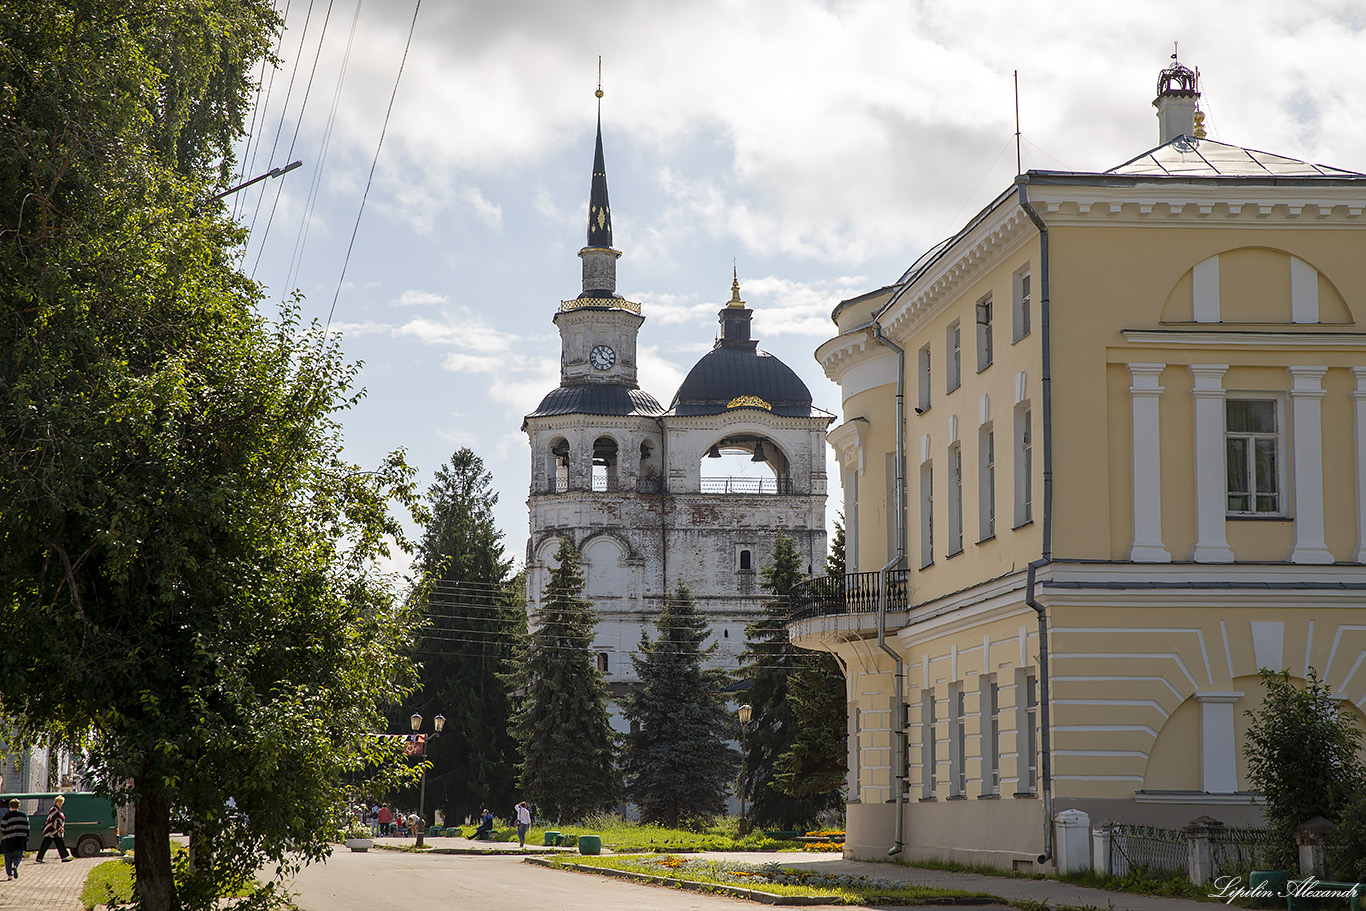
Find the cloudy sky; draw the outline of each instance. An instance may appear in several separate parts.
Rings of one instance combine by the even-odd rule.
[[[1366,9],[1356,0],[1201,0],[1113,3],[1090,0],[847,0],[498,0],[276,0],[288,17],[277,71],[266,71],[242,167],[248,177],[298,158],[304,166],[236,196],[238,216],[253,229],[242,263],[276,300],[296,288],[306,295],[305,312],[340,332],[349,358],[362,361],[367,400],[344,417],[349,456],[366,466],[402,446],[426,483],[456,448],[468,445],[483,458],[501,495],[497,516],[510,555],[522,562],[527,534],[528,447],[520,421],[558,381],[559,341],[552,319],[559,302],[579,293],[601,55],[603,132],[618,262],[618,292],[645,305],[640,341],[642,387],[666,405],[689,368],[712,344],[735,267],[762,347],[782,358],[806,380],[819,407],[839,412],[838,389],[826,380],[811,353],[834,330],[828,314],[840,300],[890,283],[930,244],[952,232],[1011,183],[1016,171],[1014,73],[1018,70],[1023,169],[1104,170],[1155,146],[1154,85],[1178,41],[1181,62],[1199,69],[1210,138],[1349,169],[1366,171]]]

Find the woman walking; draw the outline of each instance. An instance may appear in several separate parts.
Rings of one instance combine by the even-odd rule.
[[[65,818],[62,809],[65,800],[64,796],[58,795],[55,799],[47,815],[43,831],[43,836],[34,863],[44,863],[43,857],[49,846],[55,843],[59,855],[62,862],[69,862],[71,858],[64,842],[64,828]]]

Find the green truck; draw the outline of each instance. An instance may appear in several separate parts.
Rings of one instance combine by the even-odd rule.
[[[64,796],[65,832],[64,842],[75,855],[83,857],[95,856],[105,849],[118,847],[119,841],[116,810],[110,799],[90,792],[35,792],[0,795],[0,807],[7,809],[11,799],[18,798],[21,802],[20,808],[29,816],[30,830],[28,849],[36,852],[40,844],[46,816],[56,796]]]

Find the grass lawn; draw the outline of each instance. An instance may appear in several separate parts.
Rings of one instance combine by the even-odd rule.
[[[97,906],[117,902],[131,902],[133,895],[133,865],[126,863],[121,859],[115,859],[100,864],[93,868],[87,877],[80,898],[83,907],[89,911]]]
[[[527,845],[544,845],[544,832],[549,830],[573,837],[590,834],[601,836],[603,848],[616,853],[667,852],[796,850],[804,847],[801,842],[786,838],[770,838],[757,829],[741,839],[738,833],[738,821],[733,818],[719,820],[713,825],[695,832],[634,823],[614,815],[601,815],[580,823],[561,826],[540,825],[530,828],[527,837]],[[495,828],[493,842],[516,842],[516,828]],[[474,835],[475,826],[464,826],[463,832],[466,837]]]
[[[864,876],[824,873],[786,868],[777,863],[755,864],[682,857],[675,855],[620,855],[611,857],[558,857],[548,862],[554,867],[568,868],[576,866],[615,870],[637,875],[703,884],[720,890],[737,889],[751,890],[787,897],[821,898],[825,903],[853,905],[882,904],[924,905],[929,904],[999,903],[1000,899],[983,893],[938,889]]]

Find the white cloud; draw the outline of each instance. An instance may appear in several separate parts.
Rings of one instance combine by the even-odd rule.
[[[403,292],[397,299],[392,302],[394,306],[424,306],[447,303],[447,296],[415,289],[411,289]]]

